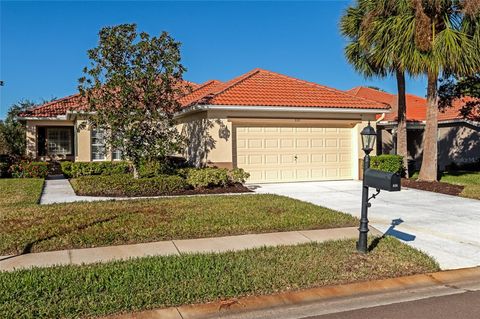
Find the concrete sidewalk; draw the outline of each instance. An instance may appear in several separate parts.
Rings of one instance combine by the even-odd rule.
[[[290,245],[331,240],[354,238],[358,237],[358,230],[354,227],[283,232],[206,238],[164,241],[138,244],[66,250],[25,254],[21,255],[0,257],[0,271],[12,271],[18,269],[36,267],[48,267],[58,265],[79,265],[150,256],[179,255],[189,253],[201,253],[235,251],[266,246]],[[372,234],[379,235],[378,231]]]

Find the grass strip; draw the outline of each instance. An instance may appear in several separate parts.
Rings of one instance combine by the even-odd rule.
[[[441,180],[443,182],[459,185],[466,186],[460,195],[464,197],[476,199],[480,199],[480,172],[474,172],[461,171],[457,172],[451,172],[443,173]]]
[[[256,249],[218,254],[199,254],[135,259],[128,261],[82,266],[67,266],[0,273],[0,318],[71,318],[102,315],[195,303],[199,303],[227,298],[258,294],[267,294],[298,289],[402,276],[440,270],[436,262],[426,255],[392,238],[388,237],[378,241],[373,251],[364,256],[355,251],[355,240],[345,240]]]
[[[334,228],[358,225],[358,220],[350,215],[290,198],[274,195],[251,195],[188,197],[142,200],[117,201],[44,205],[36,205],[41,189],[42,180],[14,179],[0,180],[0,190],[8,190],[0,195],[0,254],[4,255],[76,248],[80,248],[139,243],[165,240],[209,237],[296,230]]]

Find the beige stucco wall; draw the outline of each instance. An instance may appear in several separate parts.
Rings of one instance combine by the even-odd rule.
[[[440,169],[443,170],[449,165],[453,163],[459,164],[476,162],[480,157],[480,128],[466,123],[458,123],[456,124],[440,124],[438,131],[438,164]],[[420,169],[423,153],[423,129],[417,128],[408,128],[407,143],[409,158],[416,160],[416,169]],[[392,153],[393,142],[391,133],[381,129],[382,143],[382,147],[383,153]]]
[[[358,160],[364,156],[359,132],[371,121],[371,125],[375,127],[375,114],[320,113],[310,113],[276,112],[273,117],[272,112],[257,112],[233,111],[215,111],[201,112],[178,118],[179,123],[177,127],[187,139],[187,146],[184,155],[193,163],[197,165],[213,165],[221,167],[235,167],[235,124],[242,123],[242,125],[275,125],[279,126],[288,125],[301,125],[310,126],[320,125],[348,127],[352,127],[352,137],[353,145],[352,160],[353,164],[352,179],[358,179]]]
[[[232,168],[232,124],[225,118],[210,117],[206,111],[179,119],[178,129],[186,139],[187,143],[183,155],[193,164],[197,166],[209,165]]]
[[[454,125],[446,127],[440,125],[438,132],[438,160],[441,171],[448,165],[452,163],[461,164],[476,162],[480,157],[480,128],[472,125],[465,124],[463,125]]]
[[[271,112],[257,112],[233,111],[216,111],[205,111],[179,117],[177,128],[187,140],[185,150],[182,155],[188,158],[194,165],[212,165],[230,168],[234,167],[235,151],[235,123],[250,123],[254,125],[298,125],[313,126],[311,125],[351,127],[352,132],[353,150],[352,154],[353,170],[352,179],[358,179],[358,163],[363,154],[361,147],[360,131],[366,126],[369,119],[375,127],[375,114],[352,114],[340,113],[276,112],[273,117]],[[55,125],[74,125],[74,143],[75,161],[91,161],[91,132],[85,120],[79,119],[75,122],[71,121],[27,121],[27,151],[36,154],[36,125],[50,126]],[[106,161],[112,158],[109,151]]]
[[[86,120],[77,120],[75,127],[75,137],[76,135],[75,144],[75,161],[83,162],[87,162],[91,161],[91,135],[90,128],[87,124]]]

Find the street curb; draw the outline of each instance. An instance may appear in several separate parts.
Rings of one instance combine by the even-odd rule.
[[[347,297],[385,292],[389,292],[411,288],[420,288],[436,286],[447,286],[453,283],[474,278],[480,278],[480,267],[475,267],[455,270],[451,270],[394,278],[347,284],[314,288],[268,295],[252,296],[241,297],[201,304],[186,305],[162,309],[150,310],[134,313],[115,315],[104,317],[111,319],[153,319],[157,318],[166,319],[203,319],[218,315],[224,312],[232,313],[268,309],[276,307],[306,304],[329,299]]]

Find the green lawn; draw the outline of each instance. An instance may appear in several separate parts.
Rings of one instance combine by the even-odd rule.
[[[474,172],[461,171],[457,172],[446,172],[442,174],[441,181],[443,182],[465,186],[465,187],[460,195],[469,198],[480,199],[480,172]]]
[[[43,205],[36,204],[42,188],[42,181],[30,179],[0,179],[0,254],[12,254],[64,249],[126,244],[174,239],[197,238],[252,233],[354,226],[358,225],[358,220],[350,215],[289,198],[273,195],[247,195],[192,197],[139,200]]]
[[[462,171],[453,171],[451,172],[443,172],[439,182],[443,182],[451,184],[466,186],[460,195],[460,196],[470,198],[476,199],[480,199],[480,172]],[[418,173],[416,173],[410,178],[415,179],[419,178],[418,177]]]
[[[190,255],[144,258],[121,262],[83,266],[68,266],[0,273],[0,318],[72,318],[101,315],[194,303],[198,303],[255,294],[266,294],[312,287],[371,280],[438,271],[439,267],[430,257],[390,237],[381,240],[373,251],[366,255],[356,253],[354,240],[331,241],[319,244],[315,243],[292,246],[273,247],[219,254]]]
[[[40,198],[44,182],[43,179],[0,179],[0,208],[7,208],[22,205],[22,206],[29,205],[37,204]]]

